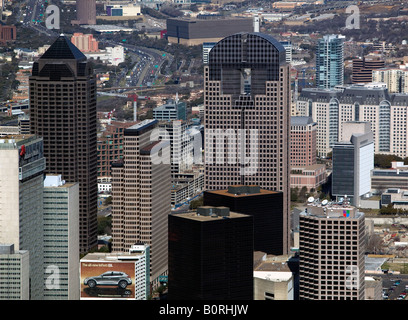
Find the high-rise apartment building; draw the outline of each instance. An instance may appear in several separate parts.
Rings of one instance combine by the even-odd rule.
[[[61,175],[55,174],[47,174],[44,183],[44,282],[45,286],[44,293],[44,300],[79,300],[79,209],[79,184],[67,182],[61,179]],[[54,275],[58,275],[58,286],[54,280]]]
[[[380,68],[382,69],[372,70],[372,77],[374,82],[381,82],[386,84],[388,89],[388,93],[404,93],[404,94],[408,93],[408,69],[394,68]]]
[[[43,240],[43,176],[46,166],[43,149],[43,139],[35,135],[14,135],[2,137],[0,141],[0,157],[1,161],[0,170],[0,243],[13,244],[16,251],[27,250],[29,254],[30,274],[30,300],[43,300],[44,275],[43,262],[44,257]]]
[[[29,300],[30,295],[29,264],[29,252],[25,250],[14,251],[14,244],[0,244],[0,300]]]
[[[307,88],[302,90],[297,102],[297,108],[301,116],[311,116],[317,124],[317,146],[318,156],[326,156],[331,151],[334,144],[340,140],[342,127],[343,122],[357,121],[370,122],[373,135],[375,153],[392,154],[404,158],[408,156],[408,131],[406,126],[408,113],[408,96],[399,94],[390,94],[384,84],[372,84],[358,85],[346,85],[339,89],[325,90],[314,88]]]
[[[80,50],[85,53],[93,52],[97,52],[99,51],[98,46],[98,41],[94,38],[92,34],[74,33],[72,37],[71,38],[71,42]]]
[[[282,255],[284,251],[283,220],[284,213],[283,208],[283,193],[279,192],[262,189],[257,186],[231,186],[225,190],[204,191],[204,206],[210,206],[219,207],[224,206],[229,208],[234,212],[253,216],[254,230],[254,251],[259,251],[275,255]]]
[[[276,39],[261,33],[239,33],[223,39],[212,48],[209,54],[209,61],[204,70],[204,97],[205,113],[204,117],[205,135],[205,189],[210,190],[226,189],[232,185],[257,185],[264,189],[284,192],[284,245],[289,246],[289,172],[290,106],[289,67],[285,59],[285,49]]]
[[[370,123],[366,122],[348,122],[343,124],[343,136],[341,140],[333,146],[332,175],[332,187],[331,194],[338,199],[346,195],[350,199],[350,203],[356,207],[360,207],[361,197],[367,194],[371,191],[371,170],[374,169],[374,148],[373,135],[370,128]]]
[[[76,20],[71,21],[71,24],[76,25],[95,25],[96,23],[96,0],[77,0],[76,3],[76,9],[77,15]]]
[[[97,128],[96,105],[96,79],[91,66],[82,52],[73,45],[69,39],[61,34],[50,47],[33,65],[32,74],[29,81],[30,85],[30,120],[31,132],[44,138],[44,155],[47,160],[47,173],[56,173],[61,174],[63,179],[70,182],[78,182],[80,187],[80,251],[85,252],[97,246]]]
[[[291,116],[291,136],[290,153],[291,167],[304,167],[314,165],[317,163],[316,152],[316,137],[317,123],[313,121],[312,117],[296,116]]]
[[[167,274],[167,259],[168,215],[171,211],[171,186],[170,153],[169,141],[159,141],[158,120],[147,119],[124,130],[124,152],[122,160],[112,165],[112,252],[126,252],[136,243],[144,243],[150,246],[150,277],[153,285],[157,284],[157,280],[160,275]]]
[[[168,300],[253,300],[253,217],[251,216],[230,211],[228,207],[217,207],[205,206],[197,209],[197,211],[169,215],[169,283]]]
[[[365,292],[364,278],[365,274],[365,258],[366,234],[364,213],[351,206],[345,201],[341,204],[309,204],[299,216],[299,300],[364,300]]]
[[[333,88],[338,85],[343,85],[344,81],[344,41],[345,37],[341,35],[327,35],[318,40],[316,54],[316,86],[319,88],[327,88],[325,89]]]

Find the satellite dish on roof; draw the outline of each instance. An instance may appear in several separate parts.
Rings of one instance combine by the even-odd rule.
[[[310,203],[312,203],[314,201],[314,197],[309,197],[307,201]]]
[[[326,199],[322,201],[322,205],[327,205],[328,204],[328,200]]]

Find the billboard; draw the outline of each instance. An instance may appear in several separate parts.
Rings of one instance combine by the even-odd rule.
[[[80,299],[135,299],[135,262],[125,262],[95,261],[85,261],[80,262]]]

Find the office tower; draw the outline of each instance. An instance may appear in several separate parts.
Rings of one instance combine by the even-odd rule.
[[[211,50],[216,44],[216,42],[204,42],[203,45],[203,64],[208,64],[208,61],[209,53]]]
[[[280,42],[285,49],[286,55],[286,61],[288,64],[292,63],[292,42],[290,41],[282,41]]]
[[[316,86],[319,88],[324,88],[328,89],[333,88],[338,85],[343,85],[344,81],[344,63],[343,50],[345,37],[341,35],[326,35],[318,41],[316,53]]]
[[[383,68],[385,65],[385,61],[379,56],[369,56],[371,55],[360,58],[356,58],[352,60],[352,83],[368,83],[373,82],[373,72],[377,69]]]
[[[98,135],[97,142],[97,151],[98,173],[98,178],[111,178],[111,167],[112,163],[117,161],[123,158],[123,135],[124,129],[133,125],[138,122],[131,121],[127,122],[111,121],[110,123],[105,125],[104,127]]]
[[[217,207],[224,206],[230,208],[231,211],[253,216],[254,230],[254,251],[261,251],[268,254],[279,255],[284,254],[284,246],[283,223],[283,218],[284,214],[283,207],[283,196],[282,192],[271,191],[259,188],[259,186],[240,186],[231,186],[224,190],[204,191],[204,206],[212,206]]]
[[[96,0],[77,0],[76,3],[76,9],[77,15],[76,20],[71,21],[72,26],[73,25],[95,25],[96,23]]]
[[[0,244],[0,265],[2,266],[0,269],[0,300],[29,300],[30,295],[29,278],[29,252],[25,250],[14,251],[14,244]]]
[[[30,300],[43,300],[43,289],[44,283],[43,266],[43,176],[46,166],[43,149],[43,139],[35,135],[14,135],[0,138],[0,157],[1,161],[0,172],[0,222],[0,243],[6,243],[13,244],[16,251],[27,250],[29,254],[30,274]]]
[[[98,45],[98,41],[94,38],[92,34],[74,33],[72,37],[71,38],[71,42],[82,52],[99,52]]]
[[[205,189],[210,190],[226,189],[232,185],[257,185],[264,189],[284,192],[284,234],[287,238],[283,243],[289,246],[289,169],[290,107],[289,66],[285,60],[285,50],[279,42],[268,35],[257,33],[239,33],[223,39],[214,46],[209,55],[209,64],[205,66],[204,95],[205,114],[204,118],[205,134]]]
[[[186,103],[181,101],[177,98],[174,100],[170,99],[164,104],[153,109],[153,118],[162,121],[182,120],[186,121],[187,120],[187,116]]]
[[[317,145],[316,145],[317,123],[313,121],[312,117],[300,116],[291,116],[291,138],[290,153],[291,167],[304,167],[317,164],[316,151]]]
[[[124,156],[122,161],[112,164],[112,228],[113,252],[126,252],[136,243],[144,243],[150,246],[150,276],[153,286],[157,285],[158,277],[167,273],[167,238],[168,228],[167,217],[171,210],[171,192],[170,150],[169,141],[159,141],[158,120],[147,119],[124,130]]]
[[[253,217],[233,212],[225,207],[212,207],[206,206],[198,208],[196,212],[192,212],[169,215],[169,245],[168,249],[169,259],[169,283],[168,300],[253,300]]]
[[[79,273],[79,184],[67,182],[61,179],[61,175],[53,174],[47,174],[44,183],[44,282],[45,286],[44,295],[44,300],[79,300],[79,285],[78,281]],[[55,284],[54,279],[58,274],[58,285]]]
[[[0,24],[0,42],[3,46],[4,45],[11,41],[16,40],[16,26],[14,25],[6,25]]]
[[[365,290],[364,284],[366,235],[364,213],[360,212],[354,207],[349,205],[344,200],[343,204],[309,204],[299,216],[299,282],[300,290],[299,294],[300,300],[364,300]]]
[[[370,123],[366,122],[349,122],[343,124],[343,135],[341,140],[333,146],[332,181],[332,195],[338,199],[346,195],[351,200],[351,204],[360,208],[360,201],[362,196],[370,192],[371,188],[371,170],[374,169],[374,149],[373,136],[370,127]]]
[[[399,68],[383,68],[377,69],[372,71],[373,82],[381,82],[386,84],[388,89],[388,93],[408,93],[408,70]]]
[[[149,272],[149,246],[138,243],[125,252],[107,253],[96,252],[94,253],[89,253],[80,260],[80,300],[86,300],[147,300],[150,293]],[[110,281],[110,286],[103,286],[103,281]]]
[[[96,106],[96,80],[91,66],[84,55],[65,36],[61,35],[56,40],[44,54],[34,63],[32,73],[30,77],[30,118],[31,132],[44,137],[44,155],[47,160],[47,173],[56,173],[61,174],[63,179],[70,182],[78,182],[80,186],[80,252],[85,252],[97,246],[97,129]]]
[[[176,174],[192,168],[193,162],[193,154],[194,148],[193,141],[194,143],[193,137],[190,133],[188,122],[179,120],[175,120],[170,122],[164,121],[159,122],[159,124],[161,140],[165,140],[170,142],[171,164],[171,172],[173,177]]]

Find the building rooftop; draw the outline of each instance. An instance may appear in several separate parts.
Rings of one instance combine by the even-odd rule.
[[[234,186],[230,186],[228,189],[220,190],[214,190],[208,191],[206,192],[217,194],[233,197],[244,197],[253,195],[270,194],[276,194],[281,192],[262,189],[258,186],[254,185],[245,185],[247,186],[239,185],[232,185]]]
[[[57,60],[79,60],[81,61],[86,60],[86,56],[64,35],[60,35],[48,49],[40,58],[40,60],[48,59]]]
[[[245,217],[251,217],[248,215],[234,212],[230,211],[228,207],[221,207],[201,206],[195,211],[191,211],[184,213],[176,213],[171,215],[181,218],[204,222],[220,220],[225,219],[233,219]]]
[[[291,116],[291,126],[307,126],[307,125],[315,123],[312,118],[313,117],[303,116]]]

